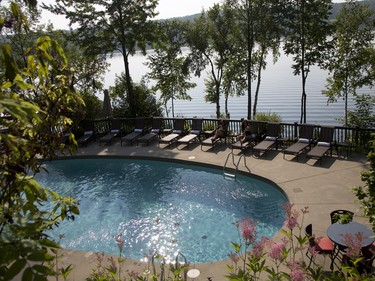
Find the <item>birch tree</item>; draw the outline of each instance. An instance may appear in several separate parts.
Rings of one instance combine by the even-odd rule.
[[[294,75],[299,75],[301,78],[301,106],[300,123],[306,123],[307,119],[307,103],[306,82],[311,66],[316,64],[321,65],[324,60],[327,48],[327,40],[331,31],[328,19],[331,6],[331,0],[290,0],[286,2],[285,13],[286,19],[285,23],[286,27],[286,32],[284,50],[287,55],[292,55],[294,63],[292,67]]]
[[[375,80],[374,73],[375,50],[373,45],[374,35],[374,11],[364,4],[354,1],[350,1],[343,4],[343,7],[334,21],[333,48],[324,67],[331,73],[327,80],[326,89],[321,92],[328,97],[328,102],[335,102],[340,98],[344,98],[344,125],[348,126],[348,100],[350,96],[357,97],[357,89],[365,85],[373,85]]]

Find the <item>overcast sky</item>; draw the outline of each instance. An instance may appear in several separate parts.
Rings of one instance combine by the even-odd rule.
[[[220,0],[159,0],[159,2],[157,10],[160,14],[155,18],[160,19],[164,19],[174,17],[178,17],[195,14],[201,12],[203,7],[206,10],[214,4],[223,2]],[[41,23],[46,23],[50,20],[54,25],[55,29],[67,29],[68,21],[63,17],[58,17],[47,12],[43,12]],[[50,0],[40,0],[38,2],[48,4],[56,1]],[[343,2],[346,0],[333,0],[333,2]]]

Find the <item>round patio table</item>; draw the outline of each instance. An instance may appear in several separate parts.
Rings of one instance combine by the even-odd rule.
[[[327,230],[327,234],[330,239],[336,244],[342,247],[347,247],[345,239],[345,234],[351,234],[354,238],[357,233],[362,233],[363,237],[362,242],[362,248],[371,245],[374,241],[374,233],[371,229],[364,225],[357,222],[351,222],[347,224],[334,223],[329,226]]]

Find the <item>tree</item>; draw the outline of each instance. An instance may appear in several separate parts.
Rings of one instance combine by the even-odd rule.
[[[158,91],[162,92],[160,98],[165,106],[167,115],[168,115],[167,103],[171,100],[172,108],[172,117],[175,117],[174,108],[174,99],[191,100],[191,98],[187,93],[188,90],[196,86],[196,84],[189,82],[191,76],[188,66],[186,62],[187,58],[182,55],[181,49],[186,42],[186,35],[184,35],[186,28],[186,23],[176,20],[159,22],[160,37],[154,48],[154,52],[149,55],[147,65],[150,70],[146,77],[156,81],[156,84],[152,87],[152,91],[156,92]]]
[[[334,47],[326,63],[325,68],[328,69],[331,75],[327,80],[327,89],[321,92],[328,97],[328,102],[335,102],[339,98],[343,98],[345,102],[345,110],[344,125],[348,126],[348,101],[349,95],[356,96],[358,88],[365,85],[373,85],[374,81],[374,73],[370,71],[374,69],[375,51],[373,44],[374,36],[373,32],[374,26],[374,11],[364,4],[361,4],[355,1],[349,1],[344,4],[334,23],[335,31],[333,37],[333,43]]]
[[[135,104],[137,111],[133,111],[130,114],[130,106],[127,102],[127,96],[126,78],[124,74],[115,79],[115,86],[109,88],[110,96],[112,100],[113,110],[113,116],[116,117],[128,118],[139,117],[143,117],[162,116],[162,107],[150,90],[147,87],[143,81],[139,84],[133,84],[133,89],[136,97]]]
[[[279,5],[277,1],[245,0],[226,0],[225,5],[232,8],[235,15],[235,19],[231,24],[235,26],[233,30],[236,34],[234,43],[236,50],[236,55],[232,57],[230,66],[234,69],[228,72],[232,85],[236,82],[235,92],[238,94],[243,91],[247,92],[248,101],[247,104],[247,118],[250,119],[256,114],[257,103],[261,80],[261,72],[266,66],[265,58],[271,49],[276,60],[278,53],[278,49],[282,30],[279,15]],[[253,104],[252,93],[252,82],[258,78]]]
[[[232,30],[233,14],[231,9],[224,5],[222,10],[218,4],[216,4],[208,10],[207,14],[203,11],[201,15],[192,26],[188,35],[188,43],[191,49],[190,59],[191,63],[190,65],[198,77],[208,64],[208,77],[206,83],[206,91],[207,93],[206,100],[216,104],[216,117],[220,119],[220,98],[222,91],[222,86],[223,76],[231,54],[234,50],[232,42],[233,42],[233,34]]]
[[[256,41],[258,48],[254,55],[254,60],[256,68],[257,74],[257,84],[255,92],[252,116],[256,117],[257,113],[257,107],[261,83],[262,71],[267,67],[266,58],[270,51],[273,57],[273,63],[275,63],[279,56],[279,50],[282,33],[283,32],[281,23],[280,12],[281,8],[279,3],[274,3],[276,2],[272,0],[267,1],[260,1],[258,10],[257,15],[259,19],[256,23],[256,28],[257,32]]]
[[[375,231],[375,135],[372,135],[371,150],[368,154],[368,158],[370,166],[369,170],[362,172],[361,178],[365,185],[356,187],[353,189],[353,193],[355,194],[359,201],[366,217],[369,218],[369,222],[370,222],[374,231]]]
[[[28,25],[18,24],[12,24],[4,26],[1,41],[9,43],[13,51],[18,67],[25,67],[27,62],[22,54],[26,53],[28,47],[34,44],[35,40],[39,37],[47,34],[52,39],[59,42],[60,47],[64,49],[69,66],[75,70],[74,75],[74,86],[76,91],[80,93],[85,103],[81,105],[81,108],[76,110],[77,113],[81,112],[86,114],[71,116],[77,124],[82,117],[93,119],[97,118],[101,112],[102,104],[100,100],[96,97],[97,92],[101,90],[103,86],[102,78],[105,73],[108,64],[105,55],[84,54],[82,49],[78,48],[75,43],[68,40],[69,33],[61,30],[54,31],[52,25],[45,26],[38,24],[41,12],[39,9],[33,9],[26,13],[23,21],[27,21]],[[4,18],[7,18],[9,23],[13,21],[11,8],[3,6],[0,11]],[[21,7],[25,8],[25,4],[17,0],[16,3]],[[34,94],[31,91],[29,95]]]
[[[284,9],[286,19],[285,23],[286,31],[284,50],[287,55],[293,55],[294,64],[291,66],[294,70],[294,75],[300,75],[302,82],[301,109],[301,114],[300,123],[306,123],[307,117],[307,104],[306,81],[312,65],[321,64],[324,60],[325,54],[328,47],[327,40],[331,30],[328,20],[331,4],[331,0],[288,0]]]
[[[137,50],[142,51],[145,55],[146,49],[146,45],[153,40],[154,29],[154,23],[149,20],[156,15],[155,9],[158,2],[157,0],[93,0],[62,0],[53,5],[43,5],[43,7],[56,14],[65,15],[70,21],[70,25],[79,25],[72,33],[73,36],[72,41],[77,43],[81,48],[85,50],[85,54],[99,54],[103,55],[110,54],[117,51],[122,54],[124,63],[124,70],[126,81],[128,103],[131,116],[135,116],[135,98],[133,91],[133,85],[130,72],[129,56],[134,55]]]
[[[1,150],[0,158],[1,164],[0,180],[1,184],[0,197],[0,273],[2,280],[12,280],[18,273],[23,272],[23,280],[46,280],[48,275],[59,275],[45,263],[52,260],[51,252],[60,246],[50,239],[46,232],[51,230],[58,226],[61,221],[74,218],[79,212],[77,203],[74,199],[62,196],[40,185],[33,177],[38,172],[42,169],[40,160],[54,158],[62,136],[69,128],[71,124],[71,120],[68,116],[82,101],[74,89],[74,72],[70,68],[62,49],[57,42],[46,36],[37,39],[33,45],[25,46],[25,52],[20,56],[15,56],[10,44],[6,42],[1,42],[1,65],[5,66],[0,81],[0,106],[1,112],[0,125],[3,130],[0,136]],[[29,26],[25,15],[18,4],[11,2],[10,7],[12,21],[7,23],[7,27],[11,28],[15,25],[23,25],[22,30],[29,33]],[[0,32],[4,30],[4,21],[0,16]],[[35,4],[32,0],[25,2],[33,8]],[[70,135],[71,142],[74,146],[74,136]],[[19,61],[27,63],[19,65]]]
[[[374,110],[375,102],[375,97],[368,94],[360,94],[355,96],[356,106],[355,110],[349,110],[347,116],[348,127],[369,128],[375,128],[375,114]]]
[[[51,36],[57,40],[65,51],[65,53],[70,65],[75,71],[75,88],[82,98],[85,103],[78,110],[83,113],[78,118],[93,119],[97,119],[101,117],[102,109],[102,102],[98,99],[97,94],[102,92],[104,83],[103,78],[108,66],[106,55],[100,54],[87,54],[79,47],[75,46],[74,42],[70,41],[69,38],[68,32],[58,30],[60,31],[50,31]],[[80,120],[76,118],[74,120],[77,124]]]

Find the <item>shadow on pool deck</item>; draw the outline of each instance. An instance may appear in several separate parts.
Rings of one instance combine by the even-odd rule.
[[[305,164],[305,156],[301,154],[298,160],[290,155],[286,155],[285,160],[281,151],[270,151],[260,157],[252,157],[250,151],[246,155],[246,161],[248,169],[244,166],[243,157],[239,168],[241,171],[264,177],[272,181],[282,188],[290,200],[298,210],[308,206],[310,211],[305,217],[304,225],[312,223],[316,237],[326,236],[326,230],[330,223],[330,211],[337,209],[348,209],[355,213],[354,221],[367,222],[361,215],[359,205],[355,203],[355,196],[351,193],[351,188],[363,184],[361,180],[361,171],[368,169],[366,155],[353,153],[347,158],[340,157],[335,154],[331,157],[324,157],[322,164],[311,159]],[[92,142],[86,147],[79,147],[76,156],[114,156],[137,157],[151,157],[182,160],[197,163],[209,164],[223,167],[228,155],[232,151],[224,145],[211,151],[202,151],[199,145],[193,144],[186,148],[180,146],[178,150],[174,145],[169,147],[158,148],[156,141],[149,146],[126,145],[122,146],[117,142],[107,146],[99,146],[98,142]],[[95,266],[95,254],[90,252],[74,251],[66,250],[63,259],[63,263],[71,263],[76,265],[69,278],[71,280],[84,280],[92,271]],[[207,264],[198,264],[194,266],[202,272],[196,281],[205,280],[210,276],[214,280],[225,280],[224,275],[229,274],[225,266],[231,262],[229,260]],[[145,269],[145,265],[133,260],[127,260],[125,267],[129,269],[133,268],[141,271]],[[279,240],[282,236],[280,232],[273,238]],[[325,264],[325,269],[329,268],[328,258]],[[240,156],[235,156],[236,162]]]

